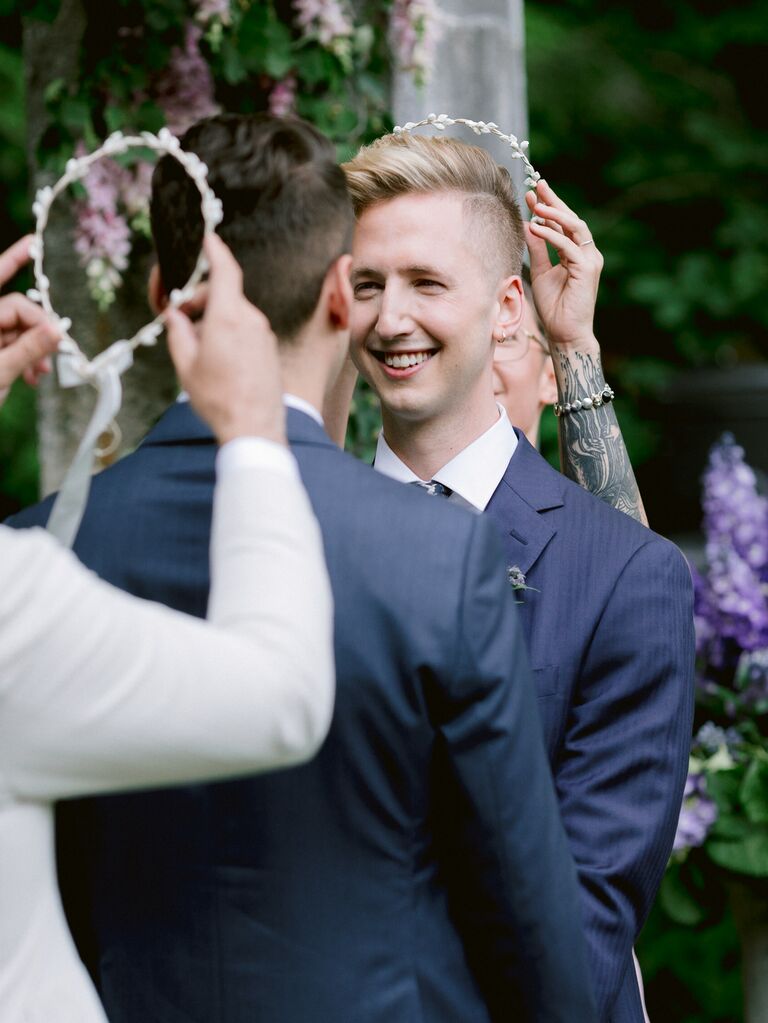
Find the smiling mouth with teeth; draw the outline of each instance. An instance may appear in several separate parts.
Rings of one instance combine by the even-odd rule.
[[[390,368],[401,369],[413,367],[421,364],[427,361],[435,354],[434,350],[416,352],[390,353],[376,351],[373,352],[376,358]]]

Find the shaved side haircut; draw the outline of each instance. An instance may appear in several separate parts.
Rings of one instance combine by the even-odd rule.
[[[499,277],[520,274],[525,244],[522,220],[514,186],[508,171],[502,167],[483,149],[449,137],[432,137],[405,134],[385,136],[362,148],[352,160],[343,165],[357,218],[373,205],[408,194],[456,193],[465,196],[465,210],[469,215],[473,240]]]

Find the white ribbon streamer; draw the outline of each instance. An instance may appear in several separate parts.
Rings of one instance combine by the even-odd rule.
[[[54,503],[47,525],[47,530],[68,548],[73,545],[83,517],[89,494],[94,465],[96,444],[119,410],[122,398],[121,374],[133,364],[133,351],[128,341],[119,341],[91,362],[74,354],[63,354],[58,357],[57,364],[60,386],[68,388],[90,383],[97,389],[97,401],[87,428]]]

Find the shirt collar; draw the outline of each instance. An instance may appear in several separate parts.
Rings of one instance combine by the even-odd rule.
[[[289,393],[284,393],[283,398],[284,405],[306,414],[310,417],[319,425],[324,428],[324,421],[319,411],[312,405],[304,399]],[[181,391],[176,400],[179,403],[190,402],[189,396],[185,391]]]
[[[480,512],[484,510],[502,479],[517,446],[518,440],[506,412],[500,405],[499,418],[489,429],[459,453],[434,474],[433,478],[449,488],[465,502]],[[400,482],[413,483],[421,480],[390,448],[382,432],[379,436],[374,466],[376,470]]]
[[[324,422],[321,413],[310,403],[304,399],[295,395],[288,393],[283,393],[283,401],[286,407],[294,409],[307,415],[315,421],[320,427],[324,428]]]

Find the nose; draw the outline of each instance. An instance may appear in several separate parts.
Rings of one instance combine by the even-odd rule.
[[[410,313],[407,296],[403,289],[394,284],[388,284],[382,289],[376,324],[376,331],[381,340],[389,340],[399,337],[410,335],[414,328],[414,323]]]

